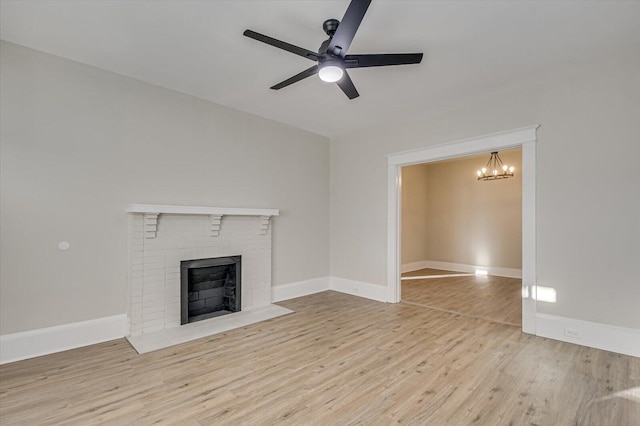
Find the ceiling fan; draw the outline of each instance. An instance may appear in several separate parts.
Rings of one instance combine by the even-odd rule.
[[[323,28],[329,38],[322,43],[317,53],[273,38],[247,29],[243,34],[248,37],[295,54],[316,62],[313,66],[271,87],[274,90],[278,90],[304,79],[317,73],[322,81],[335,82],[350,100],[356,98],[359,94],[346,69],[354,68],[373,67],[410,64],[417,64],[421,62],[424,53],[364,54],[347,54],[350,45],[372,0],[352,0],[346,11],[342,21],[330,18],[323,23]]]

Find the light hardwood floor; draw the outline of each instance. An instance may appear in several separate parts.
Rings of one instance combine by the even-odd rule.
[[[329,291],[280,303],[295,313],[233,331],[139,356],[123,339],[6,365],[0,366],[0,425],[94,424],[224,424],[271,425],[275,424],[362,425],[410,424],[415,425],[640,425],[640,403],[627,395],[633,388],[640,390],[640,359],[522,334],[516,327],[406,304],[387,304]]]
[[[404,302],[414,303],[428,307],[447,310],[513,325],[521,328],[522,318],[521,280],[513,278],[469,275],[450,277],[407,280],[402,280],[401,297]],[[456,272],[431,269],[422,269],[403,274],[403,277],[456,274]]]

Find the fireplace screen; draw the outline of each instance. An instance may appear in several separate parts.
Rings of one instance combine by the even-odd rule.
[[[186,260],[181,262],[181,324],[185,324],[227,314],[240,311],[241,305],[240,301],[241,277],[241,256],[232,256],[206,259]]]

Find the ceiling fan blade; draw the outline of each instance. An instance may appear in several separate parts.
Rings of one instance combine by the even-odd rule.
[[[352,0],[346,11],[344,16],[330,42],[327,51],[337,56],[343,57],[345,56],[354,37],[367,10],[372,0]]]
[[[346,73],[346,69],[343,76],[337,83],[340,88],[347,96],[350,99],[358,98],[359,94],[355,86],[347,72]]]
[[[255,32],[251,30],[245,30],[243,35],[256,40],[270,45],[306,58],[312,60],[316,61],[319,59],[318,54],[312,51],[287,43],[265,35]]]
[[[305,78],[312,76],[318,72],[318,64],[311,67],[290,78],[279,83],[270,88],[274,90],[278,90],[297,82]]]
[[[410,64],[416,64],[420,63],[423,57],[423,53],[412,53],[408,54],[374,54],[352,55],[346,55],[344,63],[345,68],[352,68],[373,67],[397,65]]]

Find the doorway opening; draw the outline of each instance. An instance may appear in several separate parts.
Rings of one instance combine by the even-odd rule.
[[[395,303],[401,302],[401,248],[402,178],[401,167],[450,159],[490,152],[518,148],[522,148],[522,320],[522,332],[535,334],[536,307],[535,298],[536,283],[535,206],[535,158],[536,130],[539,126],[535,125],[524,128],[477,137],[390,155],[388,157],[388,216],[387,279],[388,301]]]
[[[478,178],[475,172],[484,166],[490,156],[489,152],[481,154],[401,167],[402,186],[401,203],[401,302],[488,320],[518,327],[522,325],[521,287],[522,265],[522,233],[521,148],[500,151],[496,158],[500,158],[507,170],[484,170],[490,175]]]

